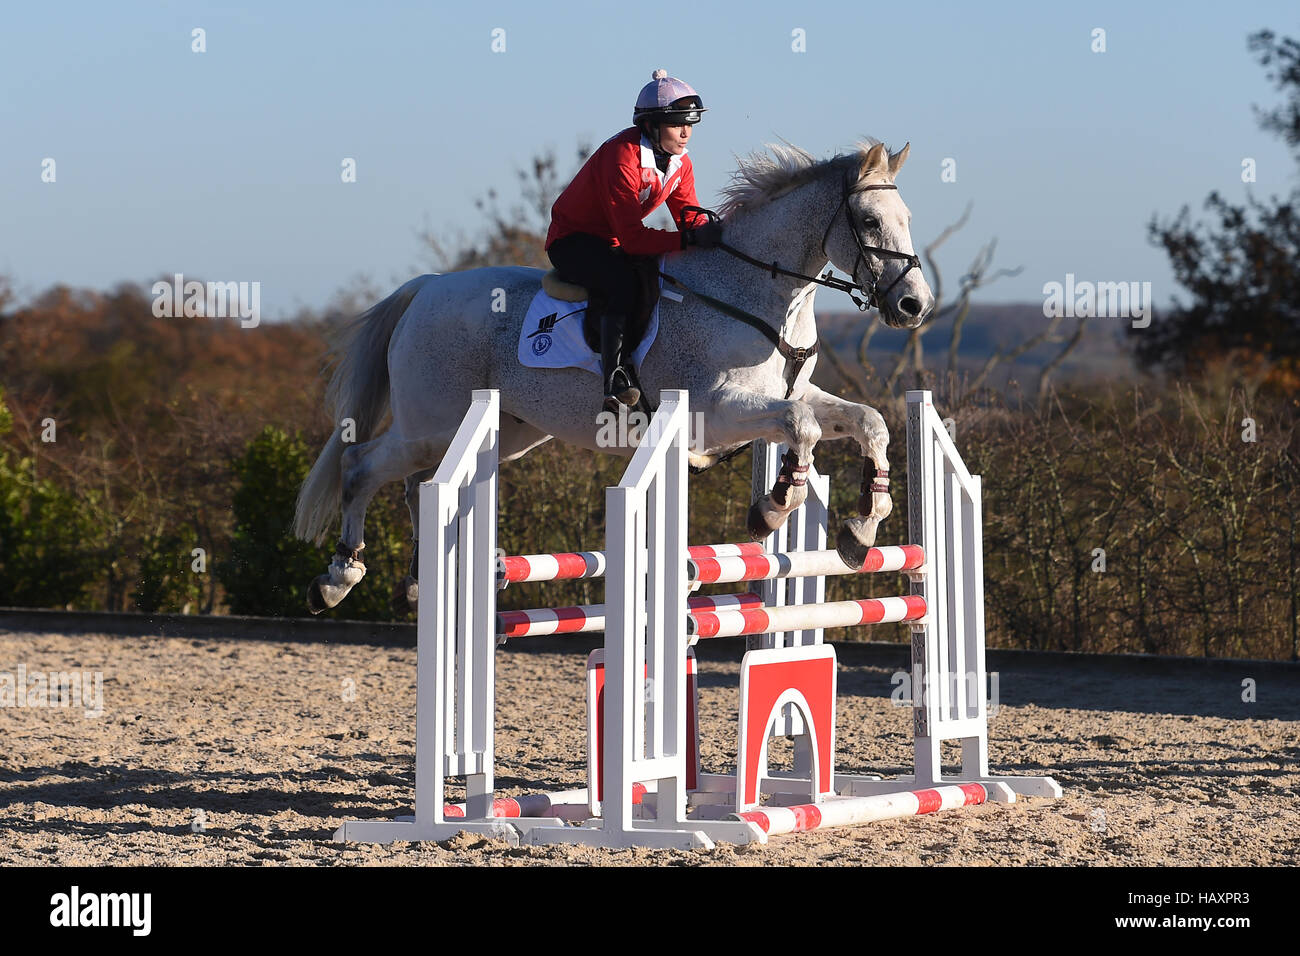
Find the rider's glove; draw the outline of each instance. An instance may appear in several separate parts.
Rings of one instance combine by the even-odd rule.
[[[722,240],[723,227],[720,222],[710,221],[697,228],[686,230],[682,233],[682,249],[692,246],[703,249],[710,249],[716,247]]]

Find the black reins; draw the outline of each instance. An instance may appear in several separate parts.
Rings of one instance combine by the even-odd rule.
[[[821,276],[812,276],[782,267],[776,259],[769,263],[759,260],[724,242],[719,242],[717,247],[734,257],[768,272],[770,276],[785,275],[847,293],[862,312],[873,307],[879,308],[880,297],[887,295],[913,268],[921,269],[918,255],[866,244],[855,221],[848,200],[852,193],[879,190],[897,190],[897,185],[890,183],[871,184],[850,189],[847,175],[842,182],[842,197],[839,205],[828,222],[821,244],[822,254],[829,260],[825,247],[832,227],[841,209],[845,211],[850,231],[859,250],[851,275],[852,281],[832,276],[830,268]],[[868,255],[905,260],[908,264],[882,292],[878,292],[879,277],[872,274],[867,259]],[[719,221],[720,217],[712,210],[696,206],[686,206],[679,212],[679,229],[686,230],[686,214],[691,213],[703,214],[711,221]],[[856,282],[858,264],[865,265],[870,279],[868,287]],[[866,299],[857,298],[860,291]]]

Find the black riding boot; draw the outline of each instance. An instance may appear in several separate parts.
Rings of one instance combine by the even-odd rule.
[[[617,412],[620,405],[634,407],[640,400],[640,391],[632,383],[630,377],[623,364],[626,360],[624,352],[624,328],[627,317],[611,309],[601,315],[602,368],[604,383],[605,401],[604,406],[607,411]]]

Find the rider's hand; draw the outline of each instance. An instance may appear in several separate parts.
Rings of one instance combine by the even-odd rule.
[[[715,248],[722,240],[723,227],[720,222],[710,221],[699,227],[683,232],[683,249],[692,246],[703,249]]]

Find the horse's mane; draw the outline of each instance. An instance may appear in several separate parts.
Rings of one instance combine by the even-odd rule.
[[[881,141],[866,137],[856,143],[852,151],[819,161],[805,150],[791,143],[767,144],[747,157],[736,157],[737,165],[730,182],[721,190],[723,198],[717,210],[721,217],[727,218],[739,211],[752,209],[820,175],[829,166],[843,167],[864,161],[867,152]]]

